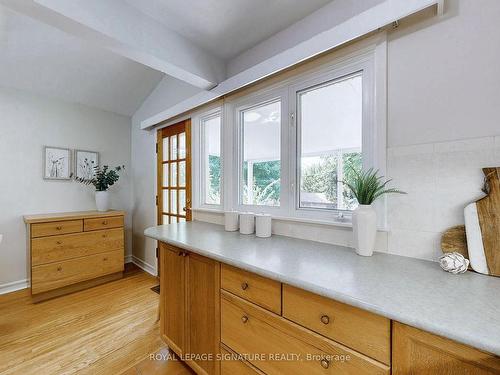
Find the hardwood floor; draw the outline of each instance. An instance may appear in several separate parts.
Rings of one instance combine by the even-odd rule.
[[[159,335],[159,326],[156,320],[159,296],[149,289],[158,283],[157,279],[136,268],[126,272],[123,279],[86,290],[36,304],[32,303],[27,290],[0,296],[0,374],[45,374],[49,375],[64,374],[99,374],[112,375],[124,373],[128,375],[137,374],[181,374],[175,369],[184,367],[181,362],[172,361],[168,364],[164,361],[151,361],[148,356],[164,347]]]

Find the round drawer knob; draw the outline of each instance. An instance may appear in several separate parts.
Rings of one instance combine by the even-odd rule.
[[[62,230],[62,226],[58,226],[57,225],[56,230]]]
[[[103,260],[106,261],[109,259],[106,257],[104,257]]]
[[[321,365],[324,369],[328,369],[329,368],[329,364],[330,364],[328,360],[324,359],[322,359],[320,363],[321,363]]]
[[[107,225],[108,223],[105,219],[102,223],[103,225]]]
[[[248,317],[244,315],[241,319],[243,323],[247,323],[249,318]]]
[[[243,282],[241,285],[242,290],[247,290],[249,286],[247,282]]]
[[[102,238],[106,238],[107,236],[108,235],[104,234],[103,233]]]
[[[321,318],[320,317],[322,323],[326,325],[329,324],[330,320],[329,316],[325,315],[322,315]]]
[[[62,271],[62,267],[60,266],[58,266],[57,269],[57,271]]]
[[[56,242],[57,245],[61,245],[63,243],[60,241],[56,241]]]

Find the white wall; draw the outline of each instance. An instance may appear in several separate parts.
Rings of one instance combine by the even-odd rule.
[[[156,225],[156,208],[155,204],[156,186],[156,156],[155,151],[156,131],[145,131],[140,129],[140,122],[165,109],[201,91],[201,90],[184,82],[171,77],[165,76],[156,89],[152,92],[132,118],[132,164],[133,200],[134,204],[133,213],[133,249],[134,261],[151,272],[156,272],[156,241],[144,238],[143,231],[148,227]]]
[[[26,277],[26,232],[22,217],[26,214],[96,209],[92,188],[70,181],[48,181],[42,179],[43,157],[43,145],[64,147],[74,149],[94,150],[100,153],[101,163],[112,165],[124,164],[127,169],[117,185],[112,188],[112,207],[127,210],[127,253],[131,252],[131,219],[130,214],[131,190],[131,180],[129,176],[131,139],[130,128],[130,118],[84,106],[41,97],[17,90],[0,88],[0,177],[0,233],[5,234],[0,247],[0,291],[5,291],[5,284],[15,283],[11,287],[21,287]]]

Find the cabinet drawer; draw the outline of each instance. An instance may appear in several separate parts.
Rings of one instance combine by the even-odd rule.
[[[226,290],[256,304],[277,314],[281,314],[281,283],[257,275],[228,265],[222,264],[221,273],[221,287]]]
[[[251,364],[270,375],[279,374],[296,375],[311,374],[309,375],[341,374],[364,375],[389,374],[389,367],[339,344],[321,337],[239,298],[223,292],[221,303],[221,339],[224,344],[239,354],[247,355]],[[254,357],[250,354],[258,354],[264,358]]]
[[[221,375],[236,375],[234,374],[243,375],[262,375],[264,374],[250,365],[242,361],[237,354],[231,352],[222,347],[221,350],[221,354],[222,358],[221,363]]]
[[[37,223],[31,225],[31,237],[34,238],[38,237],[58,235],[72,233],[83,232],[83,220],[68,220],[66,221],[59,221],[43,223]]]
[[[84,219],[84,231],[89,231],[105,229],[124,227],[124,216],[111,216],[113,217],[94,218]]]
[[[321,334],[386,364],[390,364],[390,320],[380,316],[355,307],[350,306],[288,285],[283,285],[283,317]]]
[[[124,250],[124,233],[122,228],[114,229],[63,235],[36,238],[32,239],[31,246],[32,266],[55,262],[114,250]]]
[[[32,267],[32,274],[31,284],[32,294],[36,294],[98,277],[117,272],[123,271],[124,267],[124,254],[123,250],[116,250],[114,251],[53,263]]]

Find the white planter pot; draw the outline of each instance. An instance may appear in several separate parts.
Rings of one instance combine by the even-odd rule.
[[[97,210],[100,211],[108,211],[110,208],[110,198],[109,191],[96,191],[95,195]]]
[[[364,256],[371,256],[374,250],[377,230],[377,219],[375,209],[370,205],[360,205],[353,211],[352,220],[353,228],[354,244],[357,254]]]

